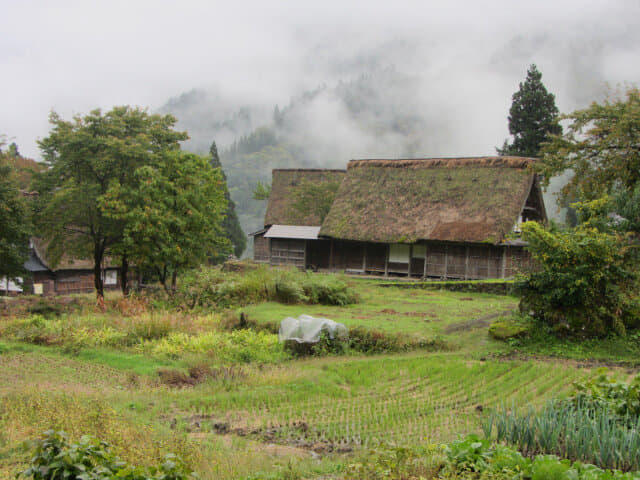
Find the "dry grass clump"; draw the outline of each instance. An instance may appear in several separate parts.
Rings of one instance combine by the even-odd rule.
[[[185,387],[194,386],[209,380],[220,381],[234,381],[246,376],[245,371],[240,367],[235,365],[215,367],[212,367],[206,364],[198,364],[189,368],[187,372],[175,369],[162,369],[158,371],[159,378],[161,383],[173,387]]]

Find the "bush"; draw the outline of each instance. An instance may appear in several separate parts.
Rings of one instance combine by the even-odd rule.
[[[488,334],[492,337],[498,340],[506,340],[514,338],[519,338],[524,336],[528,333],[530,326],[526,321],[520,318],[500,318],[491,323],[488,330]]]
[[[197,478],[191,471],[187,469],[181,460],[173,454],[166,455],[162,464],[157,467],[146,468],[130,465],[111,454],[107,443],[87,436],[82,437],[78,443],[70,444],[67,435],[63,432],[56,432],[51,430],[44,433],[42,438],[31,442],[32,457],[29,468],[23,472],[19,476],[41,480],[84,479],[101,480],[108,480],[114,478],[125,478],[129,480],[185,480],[191,478]]]
[[[340,277],[320,275],[303,272],[296,269],[273,269],[263,266],[241,272],[224,272],[215,267],[205,267],[191,272],[182,279],[174,300],[179,306],[190,308],[220,309],[268,301],[274,301],[287,304],[306,303],[316,304],[345,305],[357,302],[358,298],[352,287]]]
[[[554,232],[546,230],[536,222],[527,222],[522,225],[523,238],[529,243],[528,248],[535,262],[535,268],[527,274],[516,290],[521,297],[520,306],[522,313],[531,314],[540,321],[553,327],[557,333],[581,336],[603,336],[610,332],[624,333],[626,326],[637,326],[640,312],[639,300],[635,295],[638,277],[635,262],[631,260],[632,250],[620,237],[585,227],[566,232]]]
[[[628,383],[622,382],[607,376],[606,369],[600,369],[597,376],[585,382],[580,382],[575,384],[576,393],[569,399],[576,405],[584,404],[596,407],[604,407],[608,408],[613,412],[622,417],[628,417],[636,419],[640,416],[640,374],[638,374]]]

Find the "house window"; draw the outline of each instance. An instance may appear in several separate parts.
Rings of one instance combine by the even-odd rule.
[[[409,261],[410,246],[403,244],[391,244],[389,252],[389,263],[408,263]]]
[[[417,244],[413,245],[412,253],[412,257],[415,258],[419,258],[423,259],[426,258],[426,245],[422,244]]]
[[[104,284],[107,285],[116,285],[117,283],[117,271],[115,270],[108,270],[104,272]]]

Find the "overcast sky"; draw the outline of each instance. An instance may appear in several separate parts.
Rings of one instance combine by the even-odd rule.
[[[391,66],[420,80],[423,87],[415,101],[424,109],[439,113],[449,141],[436,145],[424,156],[492,154],[508,133],[506,117],[512,96],[530,63],[537,63],[547,88],[555,94],[559,108],[566,112],[603,98],[608,85],[640,84],[640,1],[618,1],[429,1],[263,1],[243,2],[131,0],[89,1],[20,1],[0,0],[2,15],[0,42],[0,132],[19,144],[21,153],[39,159],[36,141],[48,133],[47,115],[53,108],[65,118],[98,107],[105,109],[122,104],[140,105],[155,110],[170,98],[195,88],[213,91],[228,101],[243,105],[282,105],[305,90],[354,77],[369,70]]]

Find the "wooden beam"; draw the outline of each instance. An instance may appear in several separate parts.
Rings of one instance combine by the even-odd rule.
[[[386,243],[385,265],[384,274],[385,277],[388,277],[388,270],[389,256],[389,252],[390,248],[388,243],[387,245]]]
[[[486,278],[488,279],[490,278],[491,262],[491,247],[488,247],[486,248],[487,252],[487,271]]]
[[[307,266],[308,249],[308,245],[309,241],[305,239],[304,243],[304,247],[303,264],[303,270],[306,270]]]
[[[423,276],[426,280],[427,276],[427,266],[428,250],[428,246],[425,242],[425,254],[423,272]]]
[[[332,270],[333,268],[333,260],[334,242],[332,238],[330,241],[329,266],[329,270]]]
[[[469,264],[469,246],[466,246],[465,249],[465,269],[464,276],[465,280],[468,280],[469,278],[468,274]]]
[[[501,278],[505,279],[506,273],[507,251],[507,247],[502,247],[502,253],[501,272]]]
[[[366,273],[366,269],[367,251],[367,245],[368,244],[364,243],[363,250],[363,263],[362,270],[363,268],[363,273]]]
[[[444,266],[443,279],[445,280],[447,279],[448,259],[448,245],[445,244],[445,251]]]

